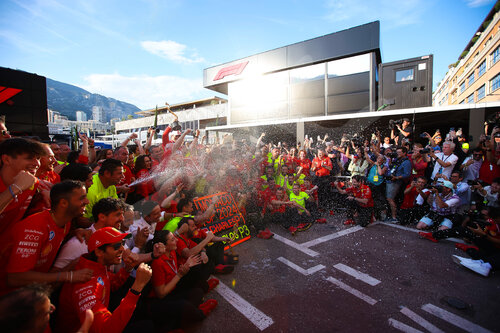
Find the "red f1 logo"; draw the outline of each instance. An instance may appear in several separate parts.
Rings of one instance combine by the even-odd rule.
[[[21,89],[12,88],[4,87],[0,86],[0,103],[2,103],[7,100],[14,96],[23,90]]]
[[[249,61],[248,61],[229,66],[221,69],[216,75],[212,81],[216,81],[224,78],[227,76],[234,75],[238,75],[242,73]]]

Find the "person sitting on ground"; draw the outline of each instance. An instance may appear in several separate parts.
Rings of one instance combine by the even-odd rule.
[[[51,272],[54,260],[63,240],[70,230],[72,218],[83,214],[87,201],[85,188],[82,182],[74,181],[64,181],[53,186],[51,190],[51,209],[30,216],[16,224],[8,235],[9,241],[3,244],[4,250],[0,259],[0,293],[33,283],[51,283],[64,281],[71,282],[84,282],[91,278],[91,272],[86,269],[75,271]]]
[[[300,192],[300,184],[294,184],[292,192],[289,195],[289,199],[291,203],[292,207],[297,208],[290,211],[289,221],[285,223],[285,227],[294,235],[296,231],[304,231],[308,229],[312,226],[312,215],[310,211],[306,208],[306,202],[314,199],[305,192]]]
[[[435,223],[439,224],[439,230],[443,230],[452,228],[454,223],[454,216],[456,209],[460,203],[460,199],[453,191],[454,185],[449,181],[444,180],[436,186],[431,188],[431,193],[427,200],[431,208],[430,212],[420,219],[417,225],[417,229],[426,229],[430,227]]]
[[[156,326],[157,330],[168,331],[184,327],[193,322],[202,321],[217,306],[218,302],[214,299],[210,299],[201,304],[204,293],[204,290],[196,285],[190,285],[186,278],[193,266],[197,266],[201,263],[201,259],[199,255],[192,255],[186,260],[184,264],[180,264],[176,254],[178,239],[169,230],[163,230],[156,233],[152,243],[162,242],[166,248],[166,253],[159,258],[154,260],[152,264],[153,275],[152,280],[153,289],[150,296],[150,304],[151,314]],[[220,282],[217,279],[213,278],[208,281],[210,291]]]
[[[126,264],[118,273],[114,274],[109,270],[109,266],[121,264],[124,252],[123,239],[131,236],[111,227],[104,227],[93,233],[88,242],[89,253],[80,257],[76,269],[88,268],[92,271],[91,279],[87,282],[72,284],[67,283],[63,285],[59,300],[59,310],[56,321],[56,332],[75,332],[83,321],[86,309],[91,309],[94,314],[94,321],[91,327],[90,332],[106,332],[110,333],[119,332],[154,331],[154,324],[146,318],[132,317],[141,293],[151,278],[152,272],[150,267],[143,263],[138,266],[134,282],[118,307],[111,313],[108,308],[111,291],[120,287],[127,279],[135,263],[130,262],[127,258],[123,258]]]
[[[428,205],[426,205],[427,199],[431,191],[425,188],[427,181],[424,177],[418,177],[411,182],[406,188],[404,192],[404,197],[403,202],[400,207],[398,214],[399,223],[403,225],[412,224],[417,221],[428,212]]]
[[[225,264],[224,255],[224,248],[225,246],[223,242],[230,243],[231,239],[227,237],[220,237],[213,235],[211,231],[206,232],[197,228],[193,217],[183,217],[179,223],[178,229],[173,234],[178,238],[177,251],[179,258],[179,262],[184,263],[191,255],[201,254],[201,258],[203,263],[198,274],[203,277],[205,282],[208,278],[210,273],[214,272],[218,274],[226,274],[230,273],[234,270],[234,266]]]
[[[163,230],[168,230],[174,233],[176,229],[177,231],[178,224],[183,217],[192,217],[197,225],[199,226],[203,225],[206,221],[214,212],[216,202],[212,201],[211,205],[207,208],[205,212],[193,216],[194,209],[192,199],[185,198],[178,201],[177,207],[178,213],[173,213],[171,219],[167,222],[163,228]]]
[[[344,225],[355,224],[354,217],[355,215],[357,218],[357,224],[358,224],[364,227],[370,223],[373,211],[373,200],[370,188],[364,184],[364,177],[358,175],[352,176],[351,182],[352,186],[345,189],[340,188],[338,180],[334,182],[334,184],[340,194],[347,195],[346,201],[348,218],[344,223]]]

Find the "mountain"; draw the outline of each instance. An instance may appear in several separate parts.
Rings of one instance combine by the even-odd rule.
[[[52,110],[57,111],[66,116],[71,120],[76,120],[76,110],[84,111],[87,115],[87,119],[92,119],[92,107],[97,106],[102,107],[106,116],[106,122],[113,118],[122,118],[141,110],[134,105],[111,98],[106,97],[98,94],[94,94],[75,86],[46,78],[47,88],[47,100],[48,108]]]

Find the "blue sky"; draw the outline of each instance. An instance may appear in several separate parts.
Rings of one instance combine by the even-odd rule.
[[[143,110],[167,102],[173,104],[216,95],[202,86],[203,69],[257,53],[320,36],[376,20],[381,22],[381,43],[382,61],[387,62],[434,53],[434,88],[448,70],[448,65],[456,60],[493,5],[493,0],[366,0],[283,1],[158,0],[0,0],[0,66],[24,70],[81,87],[89,91],[135,104]]]

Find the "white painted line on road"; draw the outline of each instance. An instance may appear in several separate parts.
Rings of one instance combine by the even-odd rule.
[[[407,325],[392,318],[389,318],[389,325],[403,332],[410,333],[425,333],[408,325]]]
[[[458,327],[468,332],[480,332],[487,333],[487,332],[491,333],[492,332],[459,316],[438,307],[432,304],[427,304],[422,306],[423,310],[448,322],[453,325]]]
[[[220,281],[218,286],[215,290],[227,301],[242,314],[255,325],[258,329],[263,330],[270,326],[274,323],[273,319],[269,317],[259,310],[253,306]]]
[[[319,244],[339,237],[358,231],[364,229],[364,228],[360,226],[357,226],[347,229],[328,235],[319,238],[300,244],[300,245],[305,247],[308,248]]]
[[[385,222],[378,222],[378,224],[380,224],[396,228],[400,229],[417,233],[422,231],[424,230],[420,230],[403,226],[398,224],[389,223]]]
[[[376,222],[371,225],[380,224],[382,224],[388,226],[404,230],[416,233],[421,232],[428,232],[430,231],[415,229],[417,228],[411,228],[396,224],[389,223],[385,222]],[[448,241],[456,243],[465,243],[463,240],[455,238],[446,238],[441,240],[446,241]]]
[[[427,330],[432,333],[444,333],[444,331],[443,331],[432,324],[417,314],[406,307],[402,307],[400,311],[402,313],[415,322]]]
[[[373,305],[377,303],[378,302],[374,299],[353,288],[346,284],[332,277],[328,277],[327,280],[328,281],[332,283],[341,288],[371,305]]]
[[[381,283],[381,281],[377,279],[372,277],[369,275],[356,270],[348,266],[341,263],[337,263],[339,264],[334,265],[335,268],[347,274],[372,286],[376,286],[377,284]]]
[[[309,249],[300,244],[294,242],[275,233],[273,239],[277,240],[302,252],[310,256],[315,257],[319,255],[319,253],[315,251]]]
[[[306,276],[310,275],[324,268],[326,267],[323,265],[317,265],[308,269],[307,270],[300,267],[294,263],[282,257],[277,258],[277,260],[278,260],[295,270],[302,274]]]

